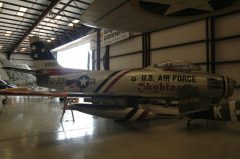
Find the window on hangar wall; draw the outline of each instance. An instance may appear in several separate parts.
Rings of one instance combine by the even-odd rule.
[[[88,42],[89,43],[81,44],[81,45],[66,49],[67,50],[58,51],[57,54],[57,60],[61,66],[69,68],[74,68],[83,69],[87,70],[87,69],[91,70],[92,63],[91,56],[90,43]]]
[[[81,38],[71,42],[59,47],[52,50],[50,50],[54,53],[57,53],[57,60],[59,64],[63,67],[70,68],[74,68],[88,70],[88,69],[91,70],[92,68],[92,51],[90,47],[90,39],[87,35],[86,37]]]

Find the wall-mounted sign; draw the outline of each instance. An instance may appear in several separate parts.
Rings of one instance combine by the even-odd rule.
[[[113,31],[105,30],[101,31],[104,32],[100,35],[102,35],[101,40],[101,46],[106,46],[120,41],[125,39],[129,38],[129,32]]]
[[[101,42],[101,47],[103,47],[120,41],[125,39],[129,38],[130,35],[129,32],[114,31],[106,30],[101,30],[100,36]],[[96,48],[96,44],[97,34],[95,33],[93,33],[93,38],[90,43],[91,50],[97,49]]]

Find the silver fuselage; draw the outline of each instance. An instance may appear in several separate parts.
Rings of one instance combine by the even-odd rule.
[[[158,69],[136,69],[134,70],[108,71],[82,71],[77,74],[46,76],[41,77],[43,78],[38,78],[38,84],[45,87],[72,92],[95,93],[118,94],[126,94],[146,96],[149,97],[154,96],[174,98],[178,96],[181,89],[186,85],[190,85],[194,87],[197,87],[201,96],[206,97],[210,99],[218,99],[226,97],[231,96],[233,92],[233,88],[231,88],[230,83],[230,79],[219,75],[202,72],[190,72],[170,71],[166,71]]]

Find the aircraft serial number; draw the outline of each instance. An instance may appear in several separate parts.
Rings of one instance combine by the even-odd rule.
[[[66,78],[48,78],[48,84],[65,84],[67,80]]]

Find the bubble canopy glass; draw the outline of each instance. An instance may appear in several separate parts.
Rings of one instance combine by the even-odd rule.
[[[181,70],[196,71],[200,71],[201,69],[200,67],[194,64],[187,61],[181,60],[177,60],[173,61],[169,61],[158,64],[154,64],[154,65],[150,67],[157,69],[175,70]]]

